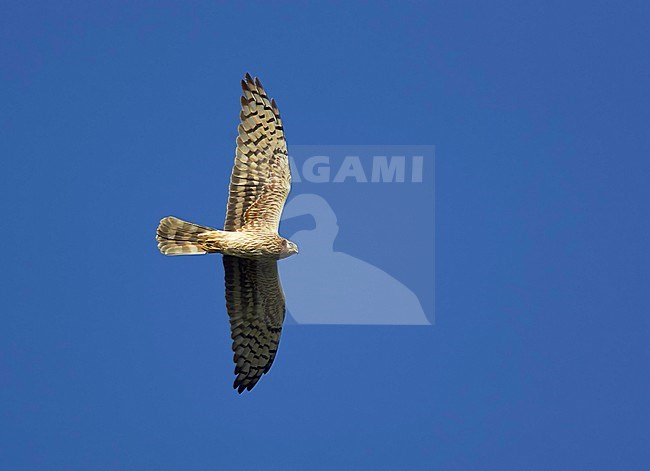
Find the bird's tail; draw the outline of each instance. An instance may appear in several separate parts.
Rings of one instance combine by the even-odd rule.
[[[199,242],[199,234],[211,231],[214,229],[181,220],[172,216],[168,216],[160,221],[157,231],[156,238],[158,242],[158,247],[163,254],[168,256],[183,255],[205,254],[207,252]]]

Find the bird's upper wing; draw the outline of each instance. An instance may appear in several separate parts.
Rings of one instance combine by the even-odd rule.
[[[224,226],[225,231],[246,230],[260,230],[277,232],[282,210],[290,189],[290,170],[284,133],[279,112],[274,100],[269,100],[259,80],[247,74],[242,83],[243,95],[241,99],[242,107],[238,129],[236,156],[230,182],[226,220]]]
[[[285,311],[285,302],[277,268],[277,262],[273,260],[258,260],[246,259],[230,256],[223,256],[225,276],[226,300],[227,310],[229,314],[234,355],[236,378],[234,384],[239,393],[253,388],[263,374],[268,372],[274,360],[278,348]]]

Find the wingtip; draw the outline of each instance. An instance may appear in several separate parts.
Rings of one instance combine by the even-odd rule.
[[[252,77],[250,73],[247,72],[245,75],[244,80],[242,80],[242,87],[244,90],[253,88],[258,90],[261,94],[264,90],[264,88],[259,78],[257,77]]]
[[[252,378],[245,376],[240,378],[241,372],[233,383],[233,389],[237,390],[238,394],[242,394],[245,391],[251,391],[258,383],[260,378]]]
[[[251,75],[247,72],[244,77],[245,78],[241,80],[241,86],[243,91],[250,91],[252,86],[254,86],[254,80]]]

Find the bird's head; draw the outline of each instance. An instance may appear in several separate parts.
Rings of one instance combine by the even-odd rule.
[[[290,241],[286,239],[283,239],[283,248],[280,257],[280,259],[286,258],[299,252],[298,246],[293,242]]]

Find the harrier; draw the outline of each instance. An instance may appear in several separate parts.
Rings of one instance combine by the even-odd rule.
[[[278,230],[282,211],[290,189],[291,178],[285,138],[280,115],[275,101],[269,99],[259,80],[246,74],[242,87],[240,121],[236,143],[236,155],[230,181],[226,217],[223,230],[218,230],[188,222],[170,216],[161,220],[157,230],[158,249],[167,256],[215,253],[223,254],[225,277],[226,308],[229,315],[236,376],[234,387],[239,393],[252,389],[263,375],[269,371],[277,353],[285,311],[285,300],[278,273],[276,261],[298,253],[298,247],[292,242],[280,236]]]

